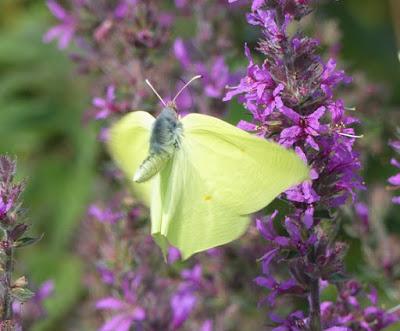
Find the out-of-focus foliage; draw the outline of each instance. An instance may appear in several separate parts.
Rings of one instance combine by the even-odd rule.
[[[42,241],[26,251],[18,259],[17,269],[28,270],[33,282],[38,284],[49,278],[55,279],[56,294],[48,303],[51,317],[47,324],[51,330],[55,328],[51,321],[61,320],[76,303],[82,294],[80,270],[81,266],[72,249],[77,225],[88,201],[88,196],[91,190],[94,171],[94,162],[97,151],[94,132],[90,127],[82,126],[81,114],[88,101],[85,82],[75,75],[67,57],[59,52],[51,45],[42,44],[42,34],[48,26],[49,15],[42,1],[7,1],[0,2],[0,152],[17,156],[19,165],[19,176],[28,180],[25,196],[25,207],[29,209],[29,217],[32,224],[32,232],[38,234],[45,233]]]
[[[94,128],[82,124],[82,113],[89,105],[90,99],[87,86],[82,77],[74,73],[74,68],[66,55],[58,51],[54,44],[46,45],[42,43],[42,35],[53,22],[43,0],[0,0],[0,152],[18,156],[19,177],[28,179],[24,206],[28,208],[32,232],[36,234],[44,233],[43,240],[18,256],[17,275],[19,270],[30,275],[33,282],[38,284],[49,278],[55,279],[55,295],[48,301],[49,319],[37,326],[37,330],[61,330],[60,324],[68,330],[68,322],[85,292],[81,282],[81,262],[74,252],[74,246],[79,224],[93,191],[99,145],[96,141]],[[359,144],[369,150],[364,165],[367,186],[378,183],[384,186],[387,177],[394,174],[389,162],[391,152],[386,143],[394,134],[394,126],[400,124],[400,113],[389,106],[400,102],[400,65],[398,61],[389,7],[387,1],[367,0],[334,1],[319,10],[318,15],[321,19],[328,18],[337,20],[342,33],[342,59],[350,72],[362,70],[369,81],[384,84],[381,94],[388,95],[384,107],[378,106],[373,116],[368,113],[369,109],[358,109],[367,114],[363,118],[363,131],[365,138]],[[359,267],[362,250],[360,240],[354,239],[351,244],[348,262],[350,271],[359,274],[361,280],[373,281],[386,296],[388,306],[399,300],[379,277]],[[244,17],[236,17],[236,34],[239,53],[244,40],[256,40],[257,36],[245,24]],[[400,234],[399,207],[391,206],[382,213],[390,232]],[[242,117],[243,111],[239,106],[231,106],[230,121],[235,122]],[[234,62],[235,67],[241,64]]]

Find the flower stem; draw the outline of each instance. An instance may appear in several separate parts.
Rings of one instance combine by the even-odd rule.
[[[13,264],[13,251],[12,242],[9,237],[8,231],[4,231],[3,247],[4,255],[5,255],[4,268],[3,290],[4,290],[2,303],[3,301],[2,321],[11,321],[13,317],[11,292]]]
[[[310,286],[310,330],[313,331],[320,331],[322,330],[321,325],[321,319],[320,302],[319,279],[318,278],[312,280]]]

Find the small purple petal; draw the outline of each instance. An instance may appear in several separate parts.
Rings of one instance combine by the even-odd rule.
[[[211,320],[206,320],[202,325],[200,329],[200,331],[213,331],[213,324]]]
[[[126,322],[128,318],[129,320],[130,318],[125,314],[119,314],[114,316],[105,323],[98,331],[116,331],[116,330],[120,331],[120,326],[121,324]],[[131,326],[131,325],[132,324],[128,325]]]
[[[95,97],[94,99],[93,97],[92,104],[94,106],[100,108],[106,107],[106,102],[105,100],[101,98]]]
[[[52,0],[48,0],[47,3],[47,5],[49,9],[55,17],[59,19],[60,21],[64,21],[68,16],[68,15],[64,8],[62,8],[59,4]]]
[[[112,103],[114,101],[115,97],[115,86],[113,85],[111,85],[107,87],[106,98],[109,103]]]
[[[392,158],[390,162],[391,164],[392,165],[398,168],[400,168],[400,162],[394,158]]]
[[[134,309],[133,314],[133,319],[137,321],[142,321],[146,318],[146,314],[145,310],[139,307],[138,307]]]
[[[254,279],[254,281],[257,285],[268,288],[269,289],[273,289],[276,284],[277,284],[275,280],[272,276],[267,277],[259,276]]]
[[[62,34],[64,30],[62,26],[58,25],[56,26],[51,28],[44,34],[43,38],[43,42],[48,43],[57,38]]]
[[[392,198],[392,202],[395,204],[400,204],[400,196],[396,197],[394,197]]]
[[[298,113],[291,109],[287,107],[283,107],[281,111],[285,116],[292,120],[296,124],[300,122],[301,117]]]
[[[256,131],[257,129],[257,125],[254,124],[243,120],[240,120],[237,126],[239,128],[246,131]]]
[[[97,309],[101,309],[120,310],[126,307],[126,303],[120,300],[113,297],[107,297],[97,301],[95,306]]]
[[[400,186],[400,173],[396,175],[389,178],[388,181],[391,184],[395,186]]]

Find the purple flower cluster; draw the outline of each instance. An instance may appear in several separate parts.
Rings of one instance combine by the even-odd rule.
[[[14,232],[20,232],[20,226],[16,225],[17,219],[17,215],[15,209],[19,203],[19,199],[23,189],[23,185],[20,183],[14,183],[14,178],[16,170],[16,162],[12,160],[6,156],[0,156],[0,224],[2,229],[8,229]],[[17,238],[13,235],[14,239]]]
[[[391,176],[388,180],[388,182],[392,185],[391,189],[395,190],[399,190],[400,188],[400,173],[395,174],[397,175]],[[400,154],[400,141],[396,140],[398,141],[394,141],[390,142],[391,147],[398,153]],[[400,163],[397,159],[393,158],[392,158],[390,162],[391,164],[397,168],[400,168]],[[400,196],[396,196],[391,200],[396,204],[400,204]]]
[[[43,300],[49,296],[54,288],[51,281],[43,284],[36,293],[32,292],[28,287],[28,283],[24,275],[13,281],[15,249],[33,244],[41,238],[25,237],[28,225],[22,221],[24,214],[21,207],[22,203],[20,198],[24,185],[20,182],[15,182],[16,166],[16,161],[4,155],[0,155],[0,228],[1,232],[0,249],[0,304],[1,308],[0,325],[0,330],[20,330],[23,326],[27,326],[31,325],[45,314],[42,304]],[[23,310],[22,308],[23,303],[26,303]]]
[[[381,330],[398,321],[399,317],[397,312],[388,312],[378,307],[378,302],[377,291],[373,288],[367,296],[368,305],[365,308],[360,302],[361,300],[365,301],[364,292],[361,285],[355,281],[349,281],[340,285],[338,298],[336,302],[327,301],[321,303],[321,310],[322,318],[327,325],[342,325],[343,330],[349,331],[354,330],[376,331]]]
[[[45,34],[44,41],[48,42],[57,39],[60,49],[65,49],[73,40],[80,51],[70,54],[72,60],[77,63],[79,72],[83,74],[94,74],[98,76],[93,91],[92,107],[85,116],[90,119],[103,120],[112,117],[117,117],[129,110],[140,108],[145,109],[149,108],[154,109],[155,97],[144,83],[146,79],[157,77],[156,85],[161,95],[167,99],[173,96],[171,82],[178,82],[174,89],[178,90],[182,82],[200,73],[204,78],[200,89],[193,88],[193,93],[185,91],[177,101],[181,112],[194,111],[221,115],[228,106],[221,101],[225,86],[233,82],[233,77],[230,73],[224,57],[232,47],[228,35],[231,30],[231,23],[227,15],[228,9],[224,1],[212,1],[208,0],[191,3],[177,0],[175,13],[163,9],[159,1],[151,0],[122,0],[109,2],[91,0],[81,1],[73,0],[67,1],[69,10],[65,10],[54,0],[49,0],[47,3],[51,13],[61,22]],[[181,20],[196,20],[196,30],[190,39],[172,38],[173,25]],[[214,25],[225,33],[213,33]]]
[[[336,60],[330,59],[325,63],[317,53],[319,42],[298,32],[293,34],[288,33],[288,25],[312,12],[312,0],[253,0],[251,13],[247,15],[248,24],[261,28],[263,36],[256,49],[261,53],[263,61],[260,65],[252,58],[250,48],[245,45],[245,54],[249,62],[246,75],[237,86],[231,87],[223,100],[228,101],[236,96],[252,116],[252,121],[240,121],[239,127],[265,138],[273,140],[288,148],[292,148],[311,167],[311,180],[288,190],[282,197],[291,207],[291,211],[283,220],[283,234],[275,231],[274,222],[277,212],[264,221],[257,220],[257,228],[268,243],[266,252],[261,259],[263,275],[254,279],[257,284],[270,290],[265,301],[274,308],[278,298],[289,294],[308,298],[309,306],[308,316],[297,311],[281,322],[274,330],[350,330],[350,326],[359,316],[353,311],[347,315],[352,317],[345,321],[340,319],[329,321],[321,317],[320,294],[320,282],[324,281],[340,287],[346,277],[343,262],[347,247],[332,237],[333,211],[350,200],[355,200],[357,191],[365,187],[358,173],[360,166],[358,154],[353,148],[356,136],[352,125],[359,121],[348,115],[343,101],[335,98],[334,92],[337,85],[350,83],[351,79],[340,70],[336,70]],[[376,329],[359,327],[363,330],[381,330],[384,326],[393,322],[383,310],[376,308],[375,314],[386,322],[373,321]],[[290,277],[279,281],[273,271],[274,264],[287,265]],[[273,318],[277,324],[280,318]]]
[[[52,296],[54,292],[54,283],[52,280],[48,280],[43,282],[29,301],[25,303],[23,303],[16,301],[13,303],[13,307],[14,318],[17,322],[17,324],[21,326],[22,330],[28,329],[35,324],[38,320],[46,318],[47,312],[44,306],[45,300]]]
[[[168,264],[163,261],[161,256],[148,232],[146,210],[127,195],[123,197],[119,194],[118,199],[107,199],[109,204],[101,203],[92,204],[88,209],[88,217],[80,229],[79,252],[86,263],[85,284],[91,289],[89,305],[96,308],[97,313],[104,321],[100,328],[102,330],[117,330],[127,328],[150,330],[198,330],[207,331],[228,329],[232,323],[241,319],[238,304],[230,297],[235,293],[231,286],[249,286],[246,291],[250,293],[249,275],[245,275],[242,270],[232,270],[225,276],[225,266],[238,260],[253,261],[257,255],[252,244],[242,246],[236,250],[225,253],[223,249],[215,249],[186,263],[181,262],[179,251],[174,248],[169,249],[167,258]],[[93,309],[89,309],[84,314],[94,314]],[[240,258],[231,257],[242,253]]]
[[[214,283],[204,277],[202,267],[197,263],[191,268],[184,269],[175,275],[168,274],[169,270],[179,257],[179,252],[175,249],[170,249],[168,256],[169,265],[164,263],[155,247],[152,239],[148,234],[148,229],[139,224],[143,214],[139,205],[122,206],[111,200],[109,207],[100,207],[100,203],[91,205],[88,210],[89,218],[86,222],[87,227],[83,231],[80,251],[85,254],[84,258],[96,265],[95,277],[100,278],[102,291],[106,296],[93,298],[95,307],[105,318],[105,323],[98,329],[104,331],[137,329],[166,330],[174,330],[183,329],[191,316],[190,325],[204,326],[205,330],[212,331],[212,321],[208,319],[206,315],[197,313],[205,303],[208,297],[212,297],[215,293]],[[88,284],[91,288],[95,286],[91,271],[86,274]],[[92,240],[87,239],[86,230],[91,233]],[[117,212],[127,208],[129,212]],[[100,248],[97,242],[102,242]],[[118,201],[123,199],[120,195]]]

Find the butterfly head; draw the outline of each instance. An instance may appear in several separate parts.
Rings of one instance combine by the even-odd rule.
[[[167,110],[167,111],[171,111],[172,110],[175,114],[176,119],[178,117],[177,113],[177,109],[176,100],[183,91],[189,85],[195,80],[196,80],[203,77],[201,75],[197,75],[192,78],[179,90],[175,96],[171,101],[165,102],[156,90],[152,85],[146,78],[145,83],[149,86],[159,99],[161,101],[165,108],[163,109],[162,113]]]

